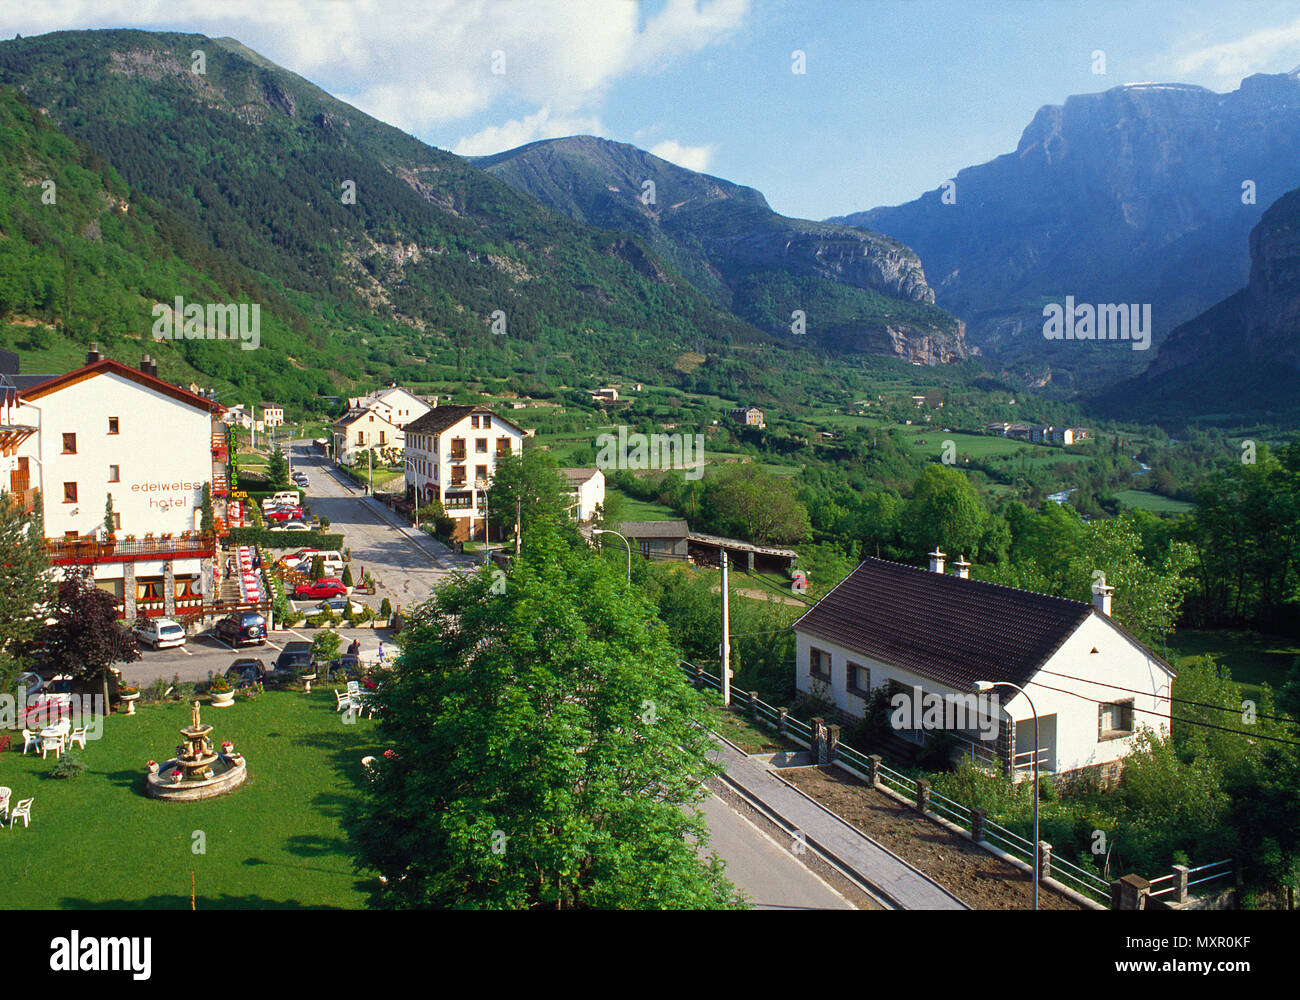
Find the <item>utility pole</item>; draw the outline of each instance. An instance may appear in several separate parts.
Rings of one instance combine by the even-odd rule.
[[[725,708],[730,705],[730,660],[729,637],[729,612],[728,557],[725,549],[721,550],[722,560],[721,594],[722,598],[721,634],[722,639],[721,652],[721,684],[722,702]]]
[[[518,557],[520,553],[522,524],[521,521],[521,512],[522,502],[521,497],[517,499],[517,508],[515,540],[515,556]]]

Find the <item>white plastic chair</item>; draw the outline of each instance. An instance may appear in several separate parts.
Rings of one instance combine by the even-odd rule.
[[[45,737],[41,741],[42,758],[45,759],[51,749],[54,751],[57,759],[65,748],[65,741],[66,737],[62,735]]]
[[[334,691],[336,698],[336,711],[343,711],[354,707],[354,702],[350,694],[344,694],[335,689]]]
[[[27,828],[29,824],[31,807],[35,798],[29,798],[24,800],[20,800],[11,812],[9,827],[11,829],[16,819],[22,818],[24,823],[24,827]]]
[[[360,693],[359,681],[352,680],[347,682],[347,694],[349,698],[355,699],[359,697]]]
[[[0,786],[0,818],[8,815],[12,790],[7,787]]]
[[[85,750],[88,731],[88,727],[81,728],[72,730],[68,736],[67,741],[69,748],[74,744],[79,744],[80,748]]]
[[[22,734],[24,738],[23,754],[25,755],[29,747],[39,751],[41,747],[41,742],[38,736],[31,730],[27,729],[23,729]]]

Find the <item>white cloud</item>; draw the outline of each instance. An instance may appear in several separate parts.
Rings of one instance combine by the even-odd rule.
[[[462,137],[451,150],[458,155],[465,156],[485,155],[503,151],[538,140],[580,134],[599,134],[601,129],[600,120],[593,118],[552,117],[550,106],[545,106],[535,114],[512,120],[501,125],[487,127],[472,135]]]
[[[503,133],[527,131],[523,123],[538,116],[591,118],[612,83],[631,74],[649,73],[719,42],[744,24],[752,0],[668,0],[660,11],[648,17],[634,0],[352,0],[346,3],[314,0],[174,0],[48,0],[6,17],[6,30],[29,34],[59,29],[124,25],[157,30],[184,30],[233,37],[276,62],[330,88],[366,112],[409,131],[426,131],[510,104],[539,108],[536,114],[499,126]],[[493,73],[493,53],[503,53],[505,73]]]
[[[1199,48],[1183,54],[1174,61],[1179,72],[1185,75],[1201,72],[1209,72],[1221,83],[1234,83],[1251,74],[1265,71],[1284,55],[1289,59],[1285,69],[1291,69],[1300,59],[1300,17],[1289,24],[1255,31],[1237,40]]]
[[[653,146],[649,151],[654,155],[688,169],[700,172],[707,172],[716,146],[711,145],[685,146],[675,140],[665,140]]]

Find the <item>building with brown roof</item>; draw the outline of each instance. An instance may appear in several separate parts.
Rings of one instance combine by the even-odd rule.
[[[1035,757],[1048,774],[1098,770],[1107,778],[1116,777],[1143,726],[1167,732],[1173,669],[1110,617],[1112,588],[1099,584],[1092,605],[970,579],[963,559],[954,574],[944,573],[945,555],[932,552],[930,571],[874,558],[865,561],[796,622],[796,688],[826,701],[848,719],[861,719],[875,693],[884,689],[896,709],[927,704],[965,705],[974,710],[956,725],[950,713],[930,725],[915,724],[921,713],[891,716],[897,736],[924,745],[941,730],[953,732],[964,752],[978,760],[998,764],[1019,777],[1031,772]],[[1005,682],[1025,689],[996,688],[997,702],[977,697],[979,681]],[[1039,741],[1035,748],[1033,701],[1038,713]]]

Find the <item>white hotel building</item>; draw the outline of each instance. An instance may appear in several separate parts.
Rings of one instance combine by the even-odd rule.
[[[0,376],[7,387],[3,397],[0,470],[4,486],[31,509],[38,489],[48,546],[55,566],[91,566],[97,585],[114,595],[128,621],[139,613],[172,615],[202,608],[205,596],[212,601],[215,537],[200,534],[202,488],[207,483],[224,482],[225,429],[216,421],[223,408],[209,400],[159,379],[148,359],[137,369],[91,352],[86,366],[59,376],[18,375],[14,370]],[[106,532],[106,502],[112,498],[113,533]]]
[[[485,536],[485,516],[492,513],[486,506],[486,493],[500,456],[521,453],[524,430],[480,405],[439,406],[405,426],[407,495],[422,505],[437,497],[449,516],[459,522],[452,540],[480,539]]]

